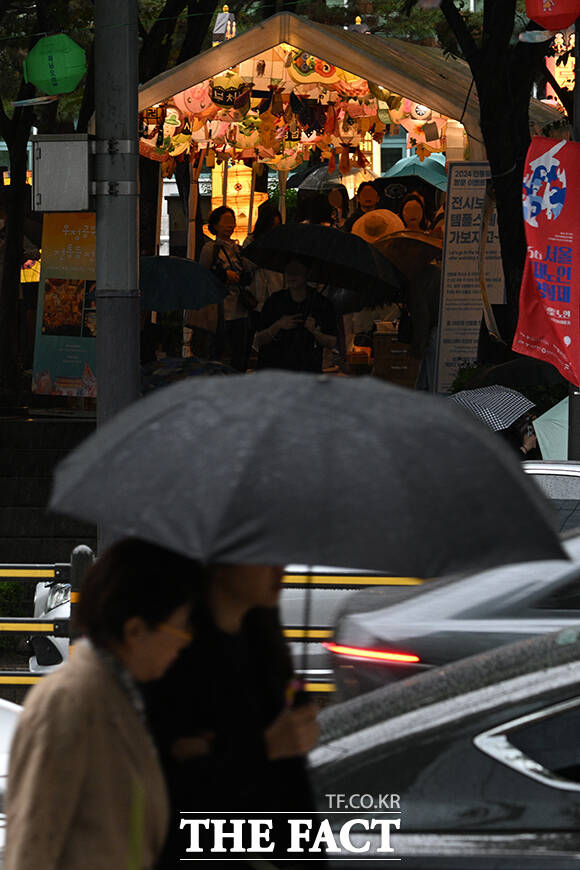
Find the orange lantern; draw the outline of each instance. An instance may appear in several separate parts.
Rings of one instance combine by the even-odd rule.
[[[567,28],[573,24],[576,18],[580,16],[580,0],[526,0],[526,11],[529,18],[537,24],[549,30],[554,31]]]

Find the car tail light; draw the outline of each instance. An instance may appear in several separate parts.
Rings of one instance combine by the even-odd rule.
[[[382,650],[368,649],[337,644],[330,642],[326,642],[322,644],[327,650],[336,654],[352,658],[363,659],[371,661],[379,661],[395,663],[416,663],[420,662],[420,657],[414,654],[391,650]]]

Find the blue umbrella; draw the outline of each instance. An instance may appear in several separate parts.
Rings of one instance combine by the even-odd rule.
[[[225,286],[215,278],[212,272],[195,261],[184,258],[163,256],[152,256],[140,258],[140,281],[141,307],[146,310],[161,311],[177,311],[183,309],[198,310],[212,304],[221,303],[228,292]]]
[[[399,178],[411,176],[416,176],[429,183],[441,190],[445,191],[447,188],[447,176],[445,170],[445,159],[443,155],[435,154],[421,161],[417,155],[411,157],[403,158],[396,162],[386,173],[384,177],[389,178]]]

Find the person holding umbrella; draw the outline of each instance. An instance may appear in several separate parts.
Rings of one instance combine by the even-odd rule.
[[[208,230],[216,237],[214,241],[205,244],[200,255],[200,264],[211,270],[226,286],[229,291],[223,303],[223,313],[226,337],[229,347],[229,364],[239,372],[246,372],[249,350],[249,331],[248,308],[244,303],[249,293],[247,288],[251,280],[251,276],[245,266],[237,243],[231,239],[236,225],[235,215],[232,209],[226,206],[222,206],[213,210],[208,220]]]
[[[43,679],[28,695],[12,743],[6,804],[7,832],[4,870],[75,870],[88,865],[95,870],[130,867],[151,870],[162,847],[169,821],[169,807],[162,772],[145,720],[140,684],[159,678],[191,640],[190,622],[192,601],[202,591],[205,574],[198,563],[155,544],[128,538],[115,544],[99,558],[83,580],[77,614],[78,626],[86,637],[75,644],[72,656],[59,670]],[[171,578],[163,587],[163,595],[158,592],[162,578]]]
[[[285,271],[285,288],[269,297],[261,311],[260,328],[255,337],[255,343],[259,349],[258,368],[283,369],[298,371],[322,372],[323,348],[333,349],[336,345],[336,319],[332,305],[327,298],[307,286],[308,265],[298,258],[288,262]]]
[[[147,711],[167,778],[173,809],[170,833],[158,870],[172,870],[185,855],[187,836],[179,828],[179,811],[216,813],[264,811],[283,813],[315,809],[304,757],[317,741],[316,709],[311,703],[295,707],[292,665],[280,625],[277,607],[284,572],[278,565],[213,565],[209,567],[210,578],[204,605],[196,614],[194,642],[160,681],[147,688]],[[286,825],[276,816],[280,829],[272,839],[281,846]]]

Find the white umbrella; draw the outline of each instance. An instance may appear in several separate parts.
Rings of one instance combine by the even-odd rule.
[[[452,395],[449,399],[467,410],[494,431],[506,430],[523,415],[534,407],[534,403],[517,391],[507,387],[496,385],[470,390],[464,390]]]
[[[531,423],[534,428],[543,459],[548,460],[566,460],[568,456],[568,423],[569,401],[566,397]]]

